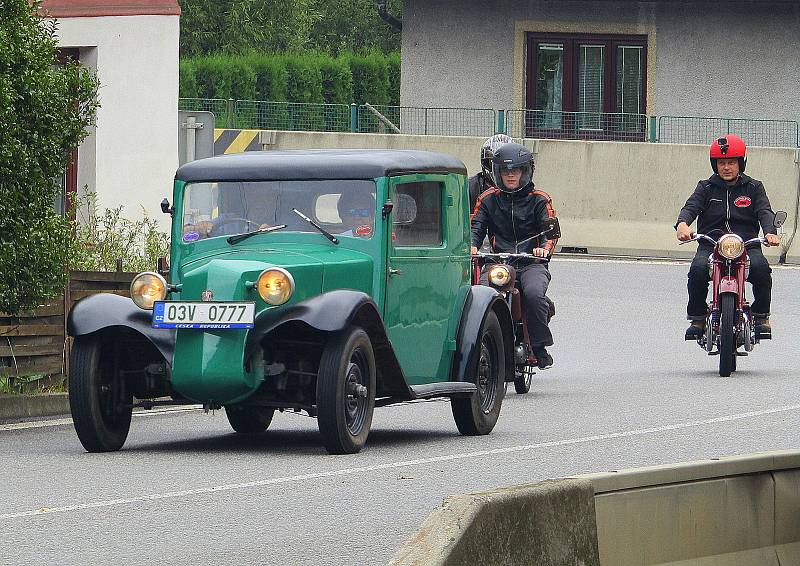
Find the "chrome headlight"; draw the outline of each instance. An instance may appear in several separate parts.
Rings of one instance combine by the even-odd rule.
[[[720,239],[718,243],[718,250],[720,254],[727,259],[732,260],[741,256],[744,250],[744,244],[742,238],[735,234],[727,234]]]
[[[256,288],[261,298],[267,303],[271,305],[280,305],[286,303],[291,297],[294,291],[295,284],[293,278],[289,272],[281,268],[270,268],[261,273],[256,283]]]
[[[168,287],[166,280],[162,276],[157,273],[151,272],[144,272],[139,274],[132,280],[130,289],[131,298],[138,307],[144,310],[152,310],[155,302],[163,300],[166,298]]]
[[[510,282],[511,276],[510,270],[504,265],[494,265],[488,272],[488,280],[491,285],[498,287],[504,287]]]

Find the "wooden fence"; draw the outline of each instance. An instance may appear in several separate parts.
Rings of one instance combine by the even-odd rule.
[[[113,293],[129,297],[129,285],[136,273],[122,272],[95,272],[73,271],[62,296],[47,302],[33,312],[20,313],[15,318],[0,312],[0,375],[4,374],[12,378],[19,378],[36,375],[54,376],[58,379],[66,377],[69,352],[69,341],[66,335],[66,318],[75,302],[87,296],[102,292]]]

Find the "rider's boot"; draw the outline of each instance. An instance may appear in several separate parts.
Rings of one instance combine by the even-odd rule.
[[[700,339],[703,335],[705,331],[705,320],[692,320],[690,326],[686,329],[685,336],[685,340],[696,340]]]
[[[538,368],[543,370],[550,368],[553,364],[553,358],[547,351],[544,347],[537,347],[533,348],[533,352],[536,358]]]
[[[769,319],[769,315],[754,314],[754,318],[755,332],[758,338],[763,339],[771,339],[771,327]]]

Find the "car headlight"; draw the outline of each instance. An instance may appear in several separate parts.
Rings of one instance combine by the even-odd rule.
[[[291,297],[294,291],[294,280],[289,272],[281,268],[271,268],[264,271],[260,274],[256,284],[257,291],[262,299],[267,303],[271,305],[280,305],[286,303]]]
[[[742,255],[744,248],[744,244],[742,238],[735,234],[727,234],[720,239],[718,243],[718,252],[724,257],[731,260],[735,259]]]
[[[164,300],[167,294],[168,286],[166,280],[159,274],[152,272],[144,272],[139,274],[132,280],[130,288],[131,298],[138,307],[144,310],[152,310],[156,301]]]
[[[510,270],[505,265],[496,265],[491,267],[488,273],[488,280],[491,285],[498,287],[504,287],[510,282],[511,276]]]

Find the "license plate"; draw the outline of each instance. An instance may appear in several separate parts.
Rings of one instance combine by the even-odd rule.
[[[159,301],[154,304],[152,326],[154,328],[203,329],[233,329],[252,328],[254,324],[255,302],[182,302]]]

